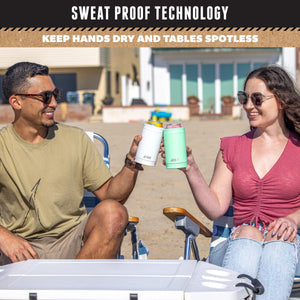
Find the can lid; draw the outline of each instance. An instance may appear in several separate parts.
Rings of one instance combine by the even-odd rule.
[[[175,123],[177,124],[168,124],[166,127],[167,129],[172,128],[180,128],[183,126],[179,123]]]
[[[159,127],[163,127],[163,124],[161,122],[152,120],[150,120],[146,122],[146,124],[155,125],[153,126]]]

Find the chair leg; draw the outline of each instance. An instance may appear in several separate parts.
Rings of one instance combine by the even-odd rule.
[[[131,235],[132,255],[132,259],[138,259],[138,236],[136,226],[136,224],[132,222],[129,222],[125,230],[124,235],[126,236],[129,231]],[[121,253],[121,249],[120,248],[117,254],[117,259],[124,259],[124,257]]]
[[[185,260],[189,260],[190,258],[191,241],[191,239],[190,234],[186,234],[185,245],[184,258]]]
[[[200,261],[200,258],[198,249],[197,244],[195,239],[195,235],[188,233],[186,235],[185,243],[185,247],[184,258],[185,260],[189,260],[190,258],[191,248],[191,246],[196,260],[199,261]]]
[[[128,231],[131,233],[131,237],[132,251],[132,259],[139,259],[138,244],[138,236],[136,224],[133,222],[129,222],[126,229]]]
[[[137,231],[138,230],[134,229],[131,231],[131,235],[132,249],[132,259],[138,259],[138,240]]]
[[[198,248],[195,237],[194,237],[192,241],[193,250],[194,256],[197,261],[200,261],[200,257],[199,253]]]

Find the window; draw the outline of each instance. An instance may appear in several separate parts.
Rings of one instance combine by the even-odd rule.
[[[215,64],[203,64],[202,66],[202,70],[203,90],[203,111],[206,112],[213,112],[215,109],[215,96],[216,98],[215,91],[215,80],[216,76],[215,69]]]
[[[186,65],[186,81],[187,79],[186,86],[187,96],[192,95],[198,95],[198,65],[194,64],[196,65]]]
[[[170,88],[171,104],[176,105],[180,105],[184,102],[182,100],[183,90],[182,83],[183,85],[182,78],[183,70],[183,66],[181,65],[170,65]]]
[[[220,71],[221,89],[221,96],[233,95],[233,75],[234,71],[233,68],[233,64],[220,64]]]
[[[120,76],[119,72],[116,72],[115,77],[115,93],[118,94],[120,93]]]
[[[77,78],[76,73],[72,73],[56,74],[51,74],[50,72],[50,77],[51,77],[56,87],[60,88],[63,90],[62,95],[62,99],[66,99],[66,93],[69,91],[76,91],[77,89]]]

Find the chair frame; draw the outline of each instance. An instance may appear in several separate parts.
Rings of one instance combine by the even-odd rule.
[[[211,237],[211,245],[210,251],[219,243],[225,239],[229,237],[233,223],[232,216],[233,218],[233,209],[231,205],[227,211],[224,216],[214,222],[213,227],[213,233],[203,224],[183,208],[175,207],[169,207],[163,209],[163,214],[167,216],[171,221],[175,222],[175,228],[182,230],[186,234],[185,245],[185,250],[184,259],[190,259],[191,248],[192,248],[196,260],[199,261],[201,256],[197,255],[198,248],[196,243],[196,239],[199,234],[201,234],[207,237]],[[300,300],[300,277],[294,277],[294,283],[291,294],[289,300]],[[180,222],[181,226],[176,225],[177,220],[184,217],[190,221],[184,222],[186,223]],[[193,226],[187,225],[191,222],[193,222]],[[199,233],[197,234],[198,229]]]
[[[185,233],[185,244],[184,259],[186,260],[190,259],[192,249],[194,256],[197,261],[200,261],[200,257],[198,247],[196,241],[197,235],[201,234],[207,237],[212,237],[212,232],[208,228],[195,218],[188,212],[185,209],[176,207],[167,207],[169,208],[164,208],[163,213],[165,215],[172,221],[175,223],[175,227]]]

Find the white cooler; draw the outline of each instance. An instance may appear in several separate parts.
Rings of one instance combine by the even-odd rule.
[[[236,284],[243,282],[248,283],[247,281],[237,278],[238,274],[232,271],[222,268],[216,266],[205,262],[200,261],[197,265],[192,277],[185,291],[185,300],[207,299],[212,300],[225,300],[246,299],[247,296],[249,296],[249,292],[245,288],[237,287],[236,288]]]
[[[206,263],[193,260],[66,260],[29,260],[0,267],[0,299],[50,300],[55,299],[64,300],[68,299],[77,300],[95,299],[100,300],[164,300],[225,299],[243,299],[248,294],[245,288],[234,285],[242,279],[236,279],[236,273]]]

